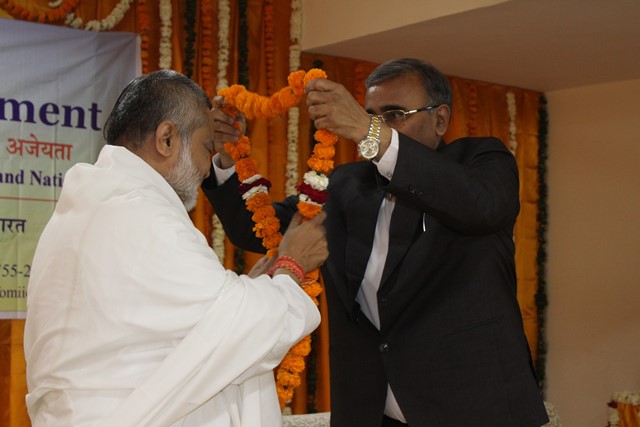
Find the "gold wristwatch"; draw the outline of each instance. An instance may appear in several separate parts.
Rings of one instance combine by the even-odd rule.
[[[370,114],[370,126],[369,131],[366,137],[358,143],[358,148],[359,154],[363,159],[371,160],[376,157],[379,151],[380,143],[380,139],[381,119],[379,116]]]

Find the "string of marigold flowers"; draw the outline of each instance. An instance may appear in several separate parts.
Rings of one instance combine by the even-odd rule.
[[[256,161],[250,157],[250,142],[247,136],[242,136],[235,142],[225,142],[225,150],[233,157],[240,182],[239,190],[245,202],[247,209],[253,213],[254,231],[257,237],[261,238],[269,256],[275,255],[279,244],[282,238],[279,221],[272,206],[272,201],[268,193],[270,182],[259,174]],[[270,97],[263,96],[247,91],[243,85],[235,85],[219,90],[218,94],[224,97],[226,102],[223,108],[228,114],[235,115],[239,110],[250,120],[256,118],[272,118],[283,114],[298,103],[303,95],[305,85],[313,79],[327,77],[325,71],[318,69],[313,69],[308,72],[301,70],[291,73],[288,77],[288,86],[278,91]],[[313,137],[317,142],[307,163],[310,169],[304,176],[303,182],[297,186],[299,193],[299,200],[297,207],[304,220],[310,219],[320,213],[327,198],[328,175],[334,167],[335,146],[338,136],[326,130],[318,130]],[[276,375],[276,387],[281,409],[292,399],[294,390],[301,384],[300,374],[305,368],[304,358],[311,352],[311,339],[308,335],[291,348],[278,367]],[[300,287],[318,304],[317,296],[323,291],[319,281],[319,270],[317,269],[305,275]]]

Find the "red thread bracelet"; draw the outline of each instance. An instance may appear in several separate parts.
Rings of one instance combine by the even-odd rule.
[[[288,256],[279,256],[276,260],[272,268],[273,272],[278,268],[282,268],[287,270],[294,274],[298,279],[300,283],[304,280],[304,270],[300,264],[294,259]]]

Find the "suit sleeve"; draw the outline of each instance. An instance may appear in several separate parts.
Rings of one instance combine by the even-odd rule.
[[[393,177],[386,190],[430,215],[441,223],[459,232],[471,234],[488,234],[509,226],[515,221],[519,211],[519,187],[518,170],[514,157],[497,138],[466,138],[458,140],[435,151],[401,134],[398,158]]]

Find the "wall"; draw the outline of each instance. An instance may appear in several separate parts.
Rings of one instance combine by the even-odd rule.
[[[301,43],[303,51],[342,41],[438,18],[481,8],[493,6],[511,0],[457,0],[453,2],[444,2],[437,0],[404,0],[400,2],[390,2],[386,0],[350,0],[347,7],[344,0],[303,0],[303,33]]]
[[[549,212],[548,245],[548,329],[547,400],[554,402],[565,427],[603,427],[607,421],[607,404],[613,391],[633,390],[640,391],[640,102],[640,80],[627,81],[551,92],[547,94],[550,119],[548,161]]]

